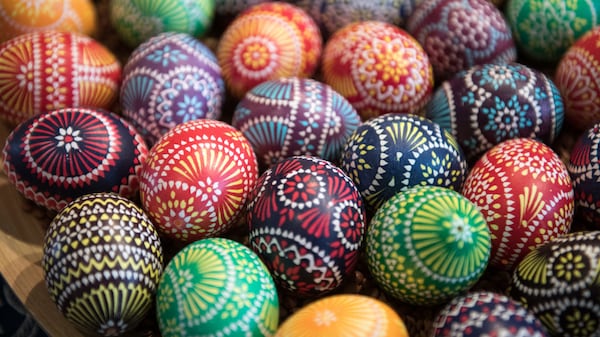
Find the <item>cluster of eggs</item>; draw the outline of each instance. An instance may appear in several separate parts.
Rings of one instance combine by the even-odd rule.
[[[55,0],[39,4],[26,1],[0,1],[0,119],[13,128],[1,153],[7,178],[25,198],[56,213],[45,235],[42,264],[49,294],[65,317],[85,333],[112,336],[130,332],[154,309],[161,336],[205,335],[300,336],[307,331],[328,336],[407,336],[410,329],[391,306],[373,297],[338,292],[363,262],[370,277],[391,298],[413,306],[440,306],[432,336],[476,336],[487,334],[590,336],[600,333],[600,233],[600,110],[599,106],[600,8],[595,1],[508,0],[505,4],[483,0],[330,1],[109,1],[110,25],[130,51],[124,64],[98,39],[95,6],[85,1]],[[505,294],[472,290],[485,272],[497,270],[513,275]],[[566,163],[552,147],[567,124],[579,137]],[[312,302],[280,322],[280,296],[307,298]],[[554,78],[517,60],[546,62],[557,69]],[[219,39],[215,46],[202,38],[212,35]],[[596,231],[573,232],[574,224]],[[167,241],[174,251],[163,251]]]

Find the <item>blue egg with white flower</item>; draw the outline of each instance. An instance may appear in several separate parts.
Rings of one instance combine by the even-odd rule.
[[[488,64],[475,66],[442,83],[426,107],[426,117],[437,123],[442,127],[452,133],[462,148],[469,162],[473,163],[486,151],[503,141],[515,138],[533,138],[548,144],[554,140],[562,129],[564,117],[564,103],[557,88],[550,78],[539,71],[518,63]]]
[[[156,143],[160,137],[175,126],[188,121],[204,118],[211,119],[219,119],[225,95],[225,87],[219,64],[213,52],[199,40],[189,34],[169,32],[154,36],[137,47],[130,56],[123,68],[123,78],[120,94],[120,101],[123,114],[137,129],[149,145]]]

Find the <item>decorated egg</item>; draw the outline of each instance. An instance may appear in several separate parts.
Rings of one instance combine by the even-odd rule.
[[[47,0],[39,2],[35,2],[24,0],[2,0],[0,3],[0,43],[20,35],[37,31],[47,31],[51,30],[66,31],[72,31],[80,33],[84,35],[91,35],[95,34],[97,26],[96,17],[96,9],[90,0]]]
[[[179,0],[154,0],[150,2],[138,0],[113,0],[109,2],[110,21],[119,37],[129,46],[134,47],[161,33],[170,32],[186,33],[196,37],[201,37],[209,30],[212,23],[215,11],[215,0],[197,0],[193,1]]]
[[[143,206],[160,232],[168,237],[184,242],[188,242],[219,235],[225,232],[239,220],[247,199],[258,178],[258,167],[255,155],[250,144],[240,131],[222,121],[206,119],[198,119],[179,124],[164,135],[151,149],[141,173],[140,184],[140,197]]]
[[[502,142],[488,151],[475,163],[467,177],[462,191],[463,195],[477,205],[482,212],[490,228],[492,235],[492,249],[490,265],[499,269],[512,270],[526,254],[541,244],[569,232],[573,218],[574,196],[570,178],[566,167],[557,154],[548,146],[536,140],[525,138],[517,138]]]
[[[600,23],[600,2],[593,0],[563,1],[531,0],[507,0],[505,7],[505,13],[517,45],[524,56],[533,60],[551,63],[557,62],[568,48],[581,36]]]
[[[219,65],[212,51],[201,42],[188,34],[167,32],[151,38],[133,51],[123,69],[123,80],[120,93],[121,108],[125,117],[132,122],[150,145],[154,144],[160,137],[177,124],[200,118],[218,119],[221,115],[221,108],[225,94],[225,88]]]
[[[125,197],[134,197],[138,191],[141,171],[148,154],[148,149],[141,137],[131,125],[119,116],[105,110],[81,108],[65,108],[39,114],[21,123],[9,134],[2,153],[5,172],[9,180],[24,197],[43,207],[54,210],[60,210],[77,197],[94,192],[113,192]]]
[[[539,246],[528,254],[518,265],[512,276],[510,291],[510,296],[519,301],[538,317],[548,331],[551,336],[578,337],[590,337],[600,335],[600,262],[600,231],[593,232],[575,232],[552,240]]]
[[[46,111],[64,108],[91,107],[110,109],[117,98],[121,72],[120,64],[112,52],[95,40],[77,33],[48,31],[21,35],[0,44],[0,57],[3,61],[0,65],[0,100],[4,103],[0,104],[0,119],[16,125],[32,116]]]
[[[197,336],[218,337],[216,336],[271,336],[276,330],[279,320],[279,305],[276,287],[264,264],[249,248],[235,241],[223,238],[208,238],[191,243],[176,254],[166,267],[157,290],[156,303],[159,328],[163,337]]]
[[[373,212],[383,203],[397,193],[416,185],[432,185],[446,187],[456,190],[460,190],[467,173],[467,164],[462,151],[451,134],[429,120],[419,116],[407,114],[387,114],[370,120],[360,125],[348,139],[342,151],[340,166],[354,182],[364,199],[368,209]]]
[[[440,304],[467,290],[477,282],[487,267],[491,247],[490,238],[490,231],[483,216],[476,206],[458,192],[447,188],[436,186],[416,186],[395,195],[384,203],[376,212],[369,225],[366,237],[366,250],[368,267],[376,283],[387,293],[405,303],[416,305],[433,305]]]
[[[437,337],[500,336],[517,336],[544,337],[548,335],[538,318],[519,302],[502,294],[485,291],[476,291],[456,297],[443,307],[436,317],[433,323],[434,332],[432,336]]]
[[[42,266],[44,271],[46,285],[50,295],[60,311],[73,324],[88,335],[117,336],[134,329],[152,308],[156,290],[163,268],[162,246],[157,232],[145,213],[130,200],[112,193],[96,193],[85,195],[76,199],[59,212],[50,224],[44,240]]]
[[[564,117],[564,107],[562,98],[555,84],[545,75],[539,71],[517,63],[509,64],[488,64],[475,66],[442,83],[426,107],[426,117],[452,133],[463,150],[469,162],[473,163],[485,152],[505,140],[522,137],[538,139],[549,144],[556,138],[562,129]]]
[[[3,303],[0,307],[0,317],[2,317],[2,328],[1,332],[3,336],[17,336],[22,335],[30,337],[49,337],[40,326],[31,313],[25,307],[22,301],[17,296],[11,287],[10,283],[0,273],[0,303]],[[19,276],[17,273],[14,277],[18,280]]]
[[[293,77],[263,82],[247,93],[237,106],[233,114],[232,125],[240,130],[250,142],[257,156],[260,166],[265,168],[286,157],[303,155],[316,156],[336,163],[346,141],[361,122],[356,110],[348,103],[346,99],[326,84],[310,79]]]
[[[284,159],[273,165],[260,176],[247,207],[247,222],[249,226],[249,244],[265,263],[279,287],[296,296],[319,296],[338,288],[347,276],[354,271],[362,244],[365,227],[365,212],[359,192],[343,171],[329,162],[320,158],[304,156],[297,156]]]
[[[501,11],[487,0],[436,0],[426,1],[416,7],[406,25],[406,29],[422,45],[430,60],[436,79],[443,80],[450,78],[460,71],[465,70],[473,66],[491,63],[503,63],[515,61],[517,56],[511,30]]]
[[[576,41],[566,52],[559,63],[554,76],[556,84],[563,98],[565,106],[565,116],[566,120],[573,129],[578,131],[582,131],[592,127],[595,123],[600,122],[600,84],[598,78],[600,71],[600,26],[592,29]]]
[[[278,329],[274,337],[305,337],[308,330],[312,336],[344,337],[361,337],[365,336],[378,337],[408,337],[408,332],[402,319],[389,305],[375,298],[363,295],[353,294],[338,294],[319,299],[304,306],[287,318]]]
[[[428,56],[418,42],[403,30],[391,24],[374,21],[365,21],[350,24],[339,30],[327,41],[323,52],[322,69],[324,82],[340,93],[353,105],[364,120],[387,113],[409,113],[420,114],[422,109],[430,98],[433,88],[433,72]]]
[[[236,17],[223,33],[220,39],[217,50],[217,56],[226,83],[233,96],[241,98],[253,87],[265,81],[288,77],[311,77],[319,64],[322,47],[322,39],[319,28],[311,17],[302,9],[294,5],[281,2],[267,2],[252,6]]]

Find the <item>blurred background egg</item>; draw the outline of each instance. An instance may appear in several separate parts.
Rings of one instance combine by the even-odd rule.
[[[155,228],[143,211],[130,200],[111,193],[95,193],[85,195],[68,204],[51,222],[44,241],[42,265],[49,294],[61,313],[72,323],[88,336],[118,336],[133,330],[148,313],[153,306],[156,290],[163,268],[163,257],[161,242]]]

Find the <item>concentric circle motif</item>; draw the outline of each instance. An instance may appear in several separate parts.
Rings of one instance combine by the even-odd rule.
[[[305,11],[294,5],[281,2],[268,2],[252,6],[234,19],[224,32],[219,43],[217,54],[226,84],[234,96],[241,98],[253,87],[265,81],[294,76],[306,78],[312,76],[320,60],[322,45],[322,39],[319,28],[311,17]]]
[[[132,197],[138,192],[140,172],[148,154],[148,149],[141,137],[131,125],[115,114],[103,110],[79,108],[81,109],[60,109],[38,115],[22,123],[11,132],[3,150],[4,169],[10,181],[22,195],[39,205],[54,210],[60,210],[74,199],[85,194],[96,192],[113,192],[126,197]]]
[[[392,296],[404,302],[419,305],[430,305],[439,304],[470,288],[480,278],[487,266],[491,248],[490,233],[485,220],[476,206],[457,192],[446,188],[435,186],[415,186],[390,198],[376,212],[369,225],[366,240],[366,248],[368,267],[378,285]]]
[[[519,263],[512,276],[510,291],[510,296],[521,302],[542,321],[550,335],[571,337],[580,336],[596,336],[600,334],[600,261],[600,231],[591,232],[575,232],[554,239],[539,246],[533,250]]]
[[[465,337],[492,336],[519,336],[542,337],[548,336],[540,320],[530,311],[517,301],[502,294],[485,291],[476,291],[456,297],[449,302],[438,314],[433,323],[434,331],[432,337]]]
[[[134,50],[123,69],[123,79],[120,95],[122,112],[136,127],[150,145],[155,144],[158,139],[177,124],[200,118],[217,119],[221,116],[221,108],[225,94],[225,87],[216,57],[205,45],[190,35],[183,33],[163,33],[150,39]]]
[[[477,205],[484,215],[492,233],[492,254],[489,265],[511,271],[526,254],[541,244],[569,232],[573,218],[574,206],[574,195],[568,171],[558,155],[548,146],[538,141],[527,138],[518,138],[503,142],[489,150],[480,160],[475,163],[466,179],[462,192],[467,198]]]
[[[467,164],[462,151],[450,133],[442,129],[436,124],[422,117],[404,114],[387,114],[370,120],[360,125],[349,138],[342,151],[340,166],[354,182],[364,199],[370,211],[374,211],[384,202],[397,193],[416,185],[435,185],[460,190],[467,173]]]
[[[428,55],[437,80],[444,80],[449,78],[460,71],[468,69],[476,65],[511,62],[516,60],[516,50],[510,27],[506,21],[502,12],[487,0],[435,0],[426,2],[416,8],[407,23],[406,30],[417,39]]]
[[[196,335],[209,336],[271,336],[277,328],[279,319],[279,305],[276,287],[267,269],[258,256],[245,246],[232,240],[221,238],[209,238],[193,242],[177,253],[166,267],[159,285],[156,298],[158,322],[161,334],[165,337],[175,337]]]
[[[409,113],[418,114],[430,98],[433,88],[433,72],[427,55],[418,42],[403,30],[387,23],[374,21],[367,21],[353,23],[336,32],[328,41],[323,52],[322,70],[324,81],[346,98],[356,109],[364,120],[387,113]]]
[[[338,168],[329,162],[315,157],[295,156],[284,159],[273,165],[261,175],[247,207],[247,220],[250,229],[249,238],[250,246],[264,261],[276,282],[284,289],[300,296],[317,296],[336,289],[350,273],[354,270],[362,244],[365,228],[365,215],[361,197],[350,179]]]
[[[232,125],[240,130],[247,137],[256,153],[261,167],[266,168],[284,158],[301,155],[316,156],[329,161],[337,162],[345,142],[361,122],[356,110],[339,94],[326,84],[310,79],[294,77],[268,81],[258,85],[248,92],[237,106],[233,114]]]
[[[179,124],[163,136],[150,151],[147,162],[142,171],[140,182],[140,194],[143,207],[150,215],[154,223],[163,234],[184,242],[189,242],[223,233],[238,221],[246,201],[258,178],[258,167],[255,155],[249,143],[240,131],[222,121],[206,119],[200,119]]]
[[[475,161],[486,151],[503,141],[520,137],[535,138],[549,144],[556,138],[562,129],[565,114],[563,100],[555,84],[543,73],[523,65],[515,63],[507,64],[489,64],[475,66],[442,83],[426,107],[426,116],[450,132],[455,137],[471,163]]]
[[[408,332],[401,318],[389,305],[375,298],[356,294],[338,294],[319,299],[301,308],[286,320],[278,329],[274,337],[298,337],[307,336],[307,330],[315,336],[346,337],[360,337],[364,336],[379,337],[408,337]]]
[[[47,231],[44,243],[42,265],[45,275],[46,285],[52,299],[67,319],[80,329],[90,335],[115,336],[120,335],[135,328],[146,315],[153,305],[155,292],[163,269],[162,247],[158,234],[147,216],[132,201],[111,193],[93,193],[81,197],[68,204],[52,221]]]
[[[50,31],[32,33],[19,36],[0,44],[0,103],[0,119],[17,124],[36,114],[62,108],[91,107],[110,109],[117,97],[121,73],[121,67],[115,56],[105,47],[89,37],[72,32],[62,32]]]

